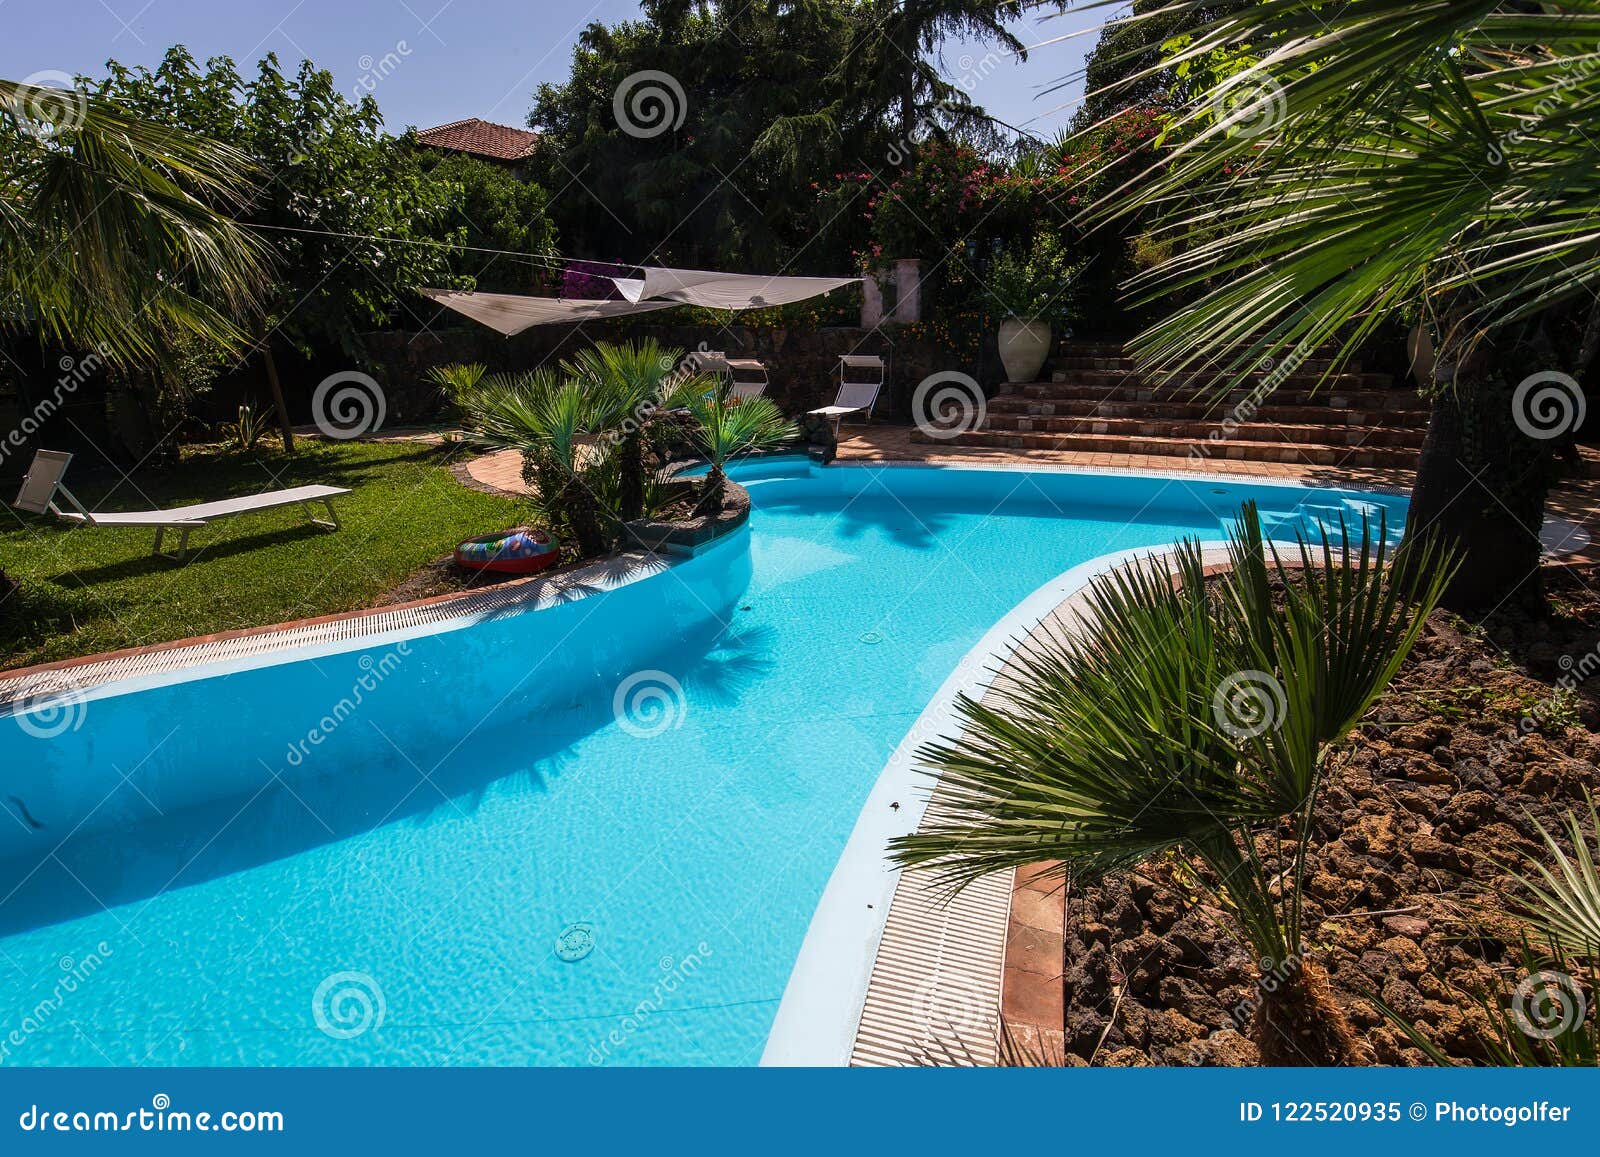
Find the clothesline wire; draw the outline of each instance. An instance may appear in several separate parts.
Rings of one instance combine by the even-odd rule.
[[[390,244],[427,245],[469,252],[514,257],[543,262],[551,266],[565,266],[569,261],[592,266],[603,266],[618,270],[643,270],[642,266],[598,260],[563,258],[556,254],[542,254],[467,245],[429,239],[410,239],[330,230],[260,224],[244,224],[247,229],[316,236],[323,236],[351,240],[374,241]]]

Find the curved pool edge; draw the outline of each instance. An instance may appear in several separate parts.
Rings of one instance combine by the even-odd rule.
[[[1134,548],[1102,555],[1064,571],[1035,590],[996,623],[960,661],[896,747],[871,790],[816,907],[759,1061],[762,1067],[843,1067],[850,1063],[876,963],[902,872],[890,866],[884,853],[890,839],[917,831],[932,797],[933,779],[917,762],[916,752],[926,741],[958,730],[955,706],[959,695],[980,699],[1000,675],[1009,657],[1063,604],[1085,591],[1095,578],[1136,558],[1170,556],[1171,546]],[[1198,544],[1207,557],[1226,550],[1227,541],[1209,539]],[[996,975],[996,1009],[1000,979]]]
[[[451,594],[385,608],[371,608],[299,621],[219,633],[0,672],[0,718],[35,710],[44,702],[66,696],[79,703],[193,680],[224,676],[258,668],[389,646],[426,635],[447,634],[501,618],[535,612],[605,594],[650,578],[661,577],[740,542],[748,552],[749,523],[742,522],[689,554],[636,550],[622,551],[575,569],[462,594]]]

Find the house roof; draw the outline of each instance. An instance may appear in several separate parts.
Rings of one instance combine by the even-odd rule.
[[[470,118],[418,131],[419,142],[434,147],[504,161],[521,160],[532,153],[541,138],[537,133],[475,118]]]

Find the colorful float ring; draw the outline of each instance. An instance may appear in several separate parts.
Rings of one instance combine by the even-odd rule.
[[[507,573],[531,573],[550,567],[559,558],[559,544],[546,532],[519,526],[509,531],[477,537],[460,543],[455,550],[454,559],[458,565],[469,569]]]

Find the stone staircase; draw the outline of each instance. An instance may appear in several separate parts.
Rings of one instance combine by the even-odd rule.
[[[1025,450],[1048,450],[1244,460],[1346,468],[1415,468],[1429,416],[1426,406],[1411,387],[1395,384],[1388,375],[1364,373],[1357,364],[1319,382],[1329,363],[1326,359],[1308,359],[1252,408],[1250,386],[1218,399],[1203,376],[1184,377],[1156,386],[1142,380],[1120,346],[1072,344],[1066,356],[1054,358],[1054,381],[1006,386],[988,404],[984,425],[953,438],[937,439],[918,430],[912,441]],[[1263,369],[1252,376],[1257,384],[1269,375]]]

